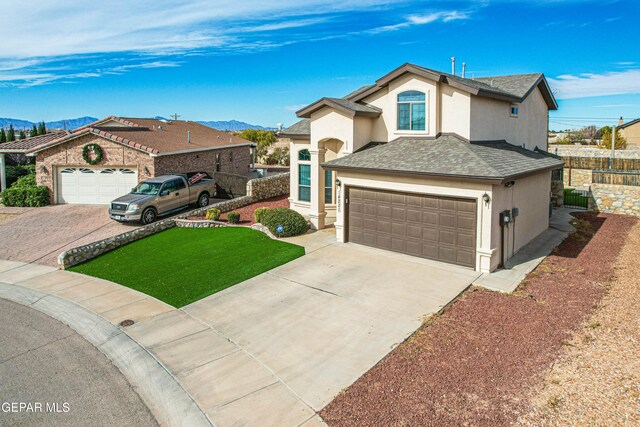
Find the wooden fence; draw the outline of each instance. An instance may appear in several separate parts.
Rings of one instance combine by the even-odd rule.
[[[617,171],[615,170],[592,170],[592,183],[621,185],[634,186],[640,186],[640,170]]]
[[[604,169],[616,171],[640,171],[640,159],[617,158],[603,157],[584,157],[562,156],[565,168],[574,169],[604,170]]]

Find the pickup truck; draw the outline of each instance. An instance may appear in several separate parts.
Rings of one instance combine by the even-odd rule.
[[[121,222],[140,222],[147,224],[154,222],[158,217],[165,216],[183,209],[188,206],[194,204],[201,208],[208,205],[211,197],[217,196],[217,183],[206,173],[200,172],[198,173],[162,175],[140,182],[131,192],[112,201],[109,210],[109,215],[111,219]]]

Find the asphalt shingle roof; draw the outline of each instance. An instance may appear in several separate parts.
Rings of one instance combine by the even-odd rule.
[[[539,73],[533,74],[512,75],[504,76],[486,77],[474,79],[470,81],[487,85],[491,88],[494,88],[513,95],[519,98],[525,97],[531,89],[543,75]]]
[[[546,169],[561,167],[563,162],[555,156],[542,152],[528,150],[503,141],[487,142],[468,142],[454,135],[442,135],[435,139],[417,138],[400,138],[386,144],[376,145],[370,148],[326,163],[322,166],[331,169],[350,169],[379,170],[389,172],[472,178],[481,179],[502,180]]]
[[[281,135],[286,136],[310,135],[310,127],[311,119],[302,119],[291,126],[285,129],[281,133]]]

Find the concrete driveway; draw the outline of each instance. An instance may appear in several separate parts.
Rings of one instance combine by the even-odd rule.
[[[0,390],[0,402],[42,404],[43,412],[0,412],[0,425],[28,425],[32,426],[63,425],[108,425],[151,426],[158,425],[153,416],[138,395],[119,370],[100,351],[70,328],[40,312],[0,298]],[[45,411],[47,403],[59,405],[61,413]],[[68,404],[68,412],[62,407],[64,403]]]
[[[0,213],[6,212],[11,215],[6,219],[0,221],[0,259],[57,266],[57,256],[65,250],[132,230],[140,225],[130,225],[120,224],[108,218],[108,206],[84,205],[56,205],[38,208],[0,208]]]
[[[168,360],[174,372],[214,423],[220,425],[243,424],[256,425],[265,420],[277,421],[278,425],[299,425],[327,404],[343,389],[352,383],[419,327],[424,320],[447,304],[474,281],[479,274],[467,269],[352,244],[336,244],[332,229],[315,233],[291,240],[306,246],[308,255],[185,307],[183,311],[229,341],[211,347],[216,349],[207,357],[199,357],[196,363],[185,363],[185,354],[201,351],[208,339],[203,332],[153,348],[154,353],[162,360]],[[143,321],[136,335],[150,332]]]

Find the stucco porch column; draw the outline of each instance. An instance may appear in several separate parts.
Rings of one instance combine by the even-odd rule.
[[[6,188],[6,180],[5,165],[6,163],[5,158],[5,154],[1,153],[0,154],[0,191],[4,191]]]
[[[319,165],[325,161],[325,154],[326,150],[322,147],[317,149],[310,149],[311,159],[311,190],[310,211],[309,215],[311,224],[313,229],[321,229],[325,227],[325,220],[326,214],[324,196],[324,171]]]

